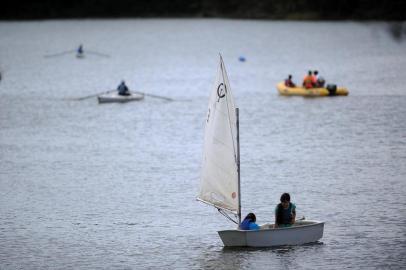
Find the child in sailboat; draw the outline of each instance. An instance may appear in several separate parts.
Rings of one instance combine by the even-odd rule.
[[[256,221],[256,217],[254,213],[249,213],[244,219],[241,223],[240,228],[242,230],[258,230],[261,228],[255,223]]]
[[[275,228],[280,227],[288,227],[292,226],[295,222],[296,214],[296,208],[295,204],[290,202],[290,197],[289,193],[283,193],[280,199],[281,203],[278,204],[275,209]]]

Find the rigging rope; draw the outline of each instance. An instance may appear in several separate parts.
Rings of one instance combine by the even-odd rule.
[[[231,221],[238,225],[238,222],[233,219],[226,213],[221,209],[219,208],[217,208],[220,214],[221,214]]]

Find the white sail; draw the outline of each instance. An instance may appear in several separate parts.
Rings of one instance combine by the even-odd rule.
[[[224,64],[221,58],[216,81],[211,93],[208,109],[205,131],[203,161],[200,186],[198,199],[213,206],[238,214],[239,210],[239,193],[237,155],[237,133],[235,105]]]

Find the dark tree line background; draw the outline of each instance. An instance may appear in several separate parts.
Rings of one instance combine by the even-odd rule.
[[[38,1],[32,0],[4,0],[0,12],[0,20],[56,19],[73,18],[116,18],[181,17],[213,18],[271,19],[316,20],[379,20],[402,21],[406,19],[406,0],[400,0],[280,0],[113,0],[42,0]]]

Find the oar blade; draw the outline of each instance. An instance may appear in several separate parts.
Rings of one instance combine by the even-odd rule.
[[[110,58],[109,57],[111,56],[107,54],[106,54],[93,51],[88,51],[87,49],[86,53],[96,55],[102,57]]]
[[[143,94],[145,96],[147,96],[155,98],[162,99],[168,101],[175,101],[171,98],[167,97],[158,95],[152,94],[147,93],[138,91],[132,91],[136,93]]]
[[[59,52],[61,53],[50,54],[44,55],[44,58],[50,58],[54,57],[63,56],[63,55],[75,52],[75,50],[68,50],[70,51]]]
[[[118,90],[109,90],[111,91],[106,91],[95,94],[85,96],[77,98],[72,99],[72,100],[79,101],[85,100],[91,98],[96,97],[100,95],[110,93]]]

